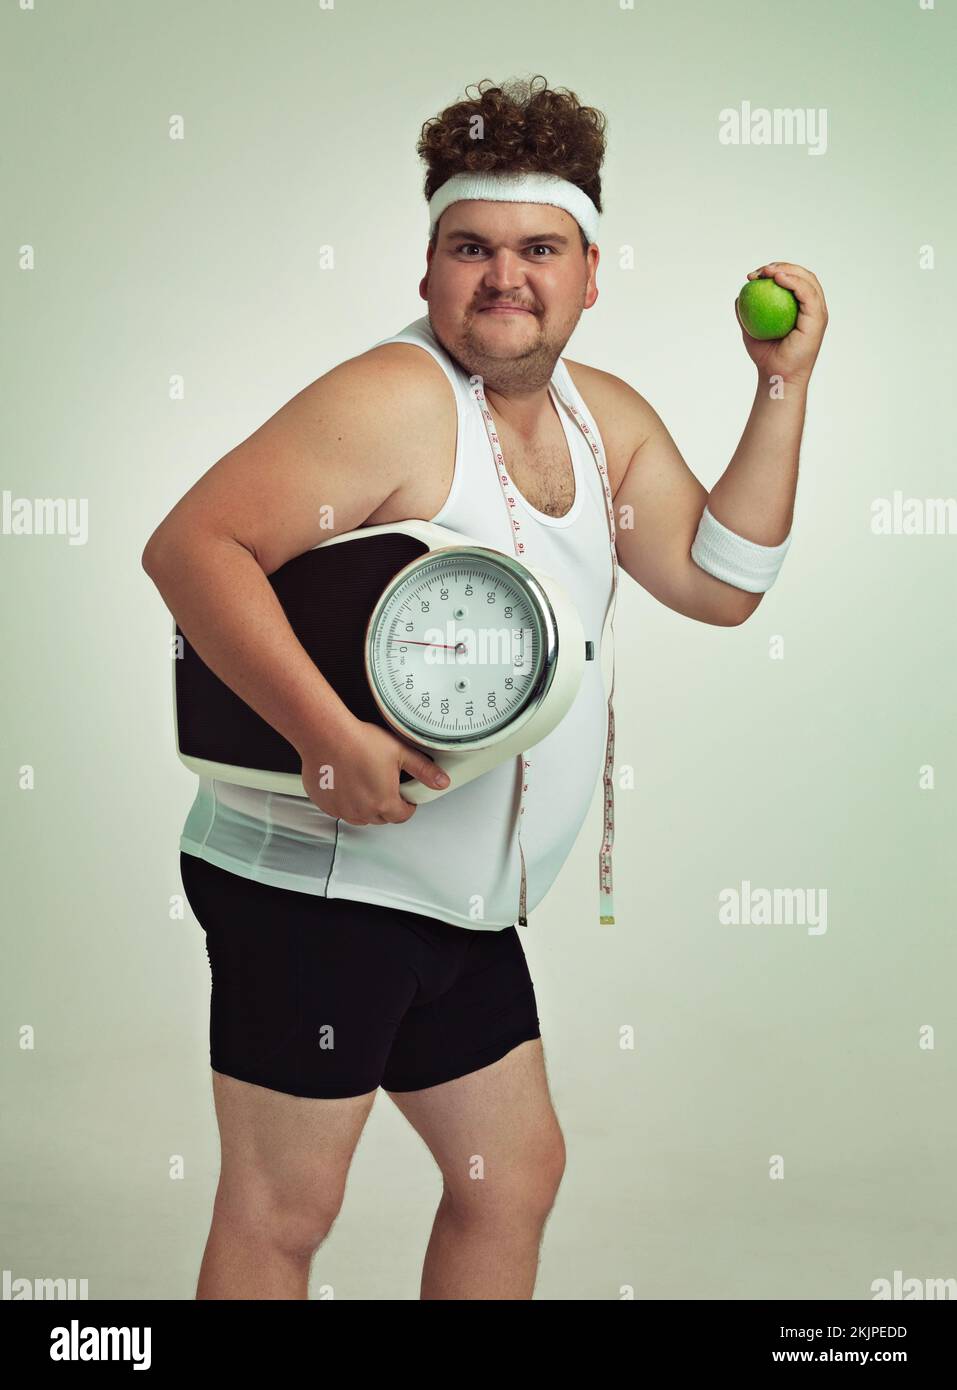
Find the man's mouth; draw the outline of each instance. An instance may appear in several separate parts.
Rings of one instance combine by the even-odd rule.
[[[530,313],[533,311],[524,306],[508,305],[490,305],[482,308],[480,312],[508,314],[506,313]]]

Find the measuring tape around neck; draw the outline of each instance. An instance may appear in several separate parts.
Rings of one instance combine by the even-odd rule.
[[[612,853],[614,838],[614,628],[613,624],[618,585],[618,567],[613,502],[608,473],[601,445],[575,406],[561,391],[553,379],[548,385],[576,421],[590,447],[601,479],[609,533],[612,570],[612,589],[605,620],[610,624],[612,647],[612,673],[608,704],[606,750],[603,771],[603,830],[599,861],[599,922],[603,925],[614,924]],[[508,473],[502,448],[484,392],[482,378],[474,375],[469,378],[473,395],[480,407],[490,444],[498,478],[511,522],[512,540],[516,555],[520,560],[526,553],[522,522],[517,511],[516,489]],[[521,839],[524,794],[528,788],[527,776],[533,762],[523,753],[518,754],[522,761],[517,835],[521,865],[521,884],[519,902],[519,925],[527,927],[526,904],[526,868]]]

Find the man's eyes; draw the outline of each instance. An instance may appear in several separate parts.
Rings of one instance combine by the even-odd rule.
[[[473,247],[481,251],[486,249],[475,243],[464,243],[455,248],[457,252],[461,252],[469,247]],[[542,249],[548,251],[550,255],[554,254],[554,249],[545,244],[536,244],[525,249],[532,250]],[[470,256],[465,259],[475,259]],[[542,259],[542,257],[534,257],[532,258]]]

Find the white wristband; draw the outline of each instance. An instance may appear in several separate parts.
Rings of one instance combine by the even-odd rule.
[[[764,546],[743,537],[727,528],[714,517],[706,504],[691,550],[691,559],[704,571],[725,582],[748,592],[766,592],[774,582],[790,544],[791,533],[777,546]]]

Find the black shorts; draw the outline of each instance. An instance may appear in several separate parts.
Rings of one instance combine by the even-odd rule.
[[[493,1063],[523,1041],[541,1037],[532,982],[516,926],[495,930],[462,928],[422,914],[348,899],[327,898],[256,882],[181,851],[180,872],[188,903],[205,933],[211,976],[210,1059],[213,1070],[301,1098],[343,1098],[376,1090],[413,1091],[448,1081]]]

